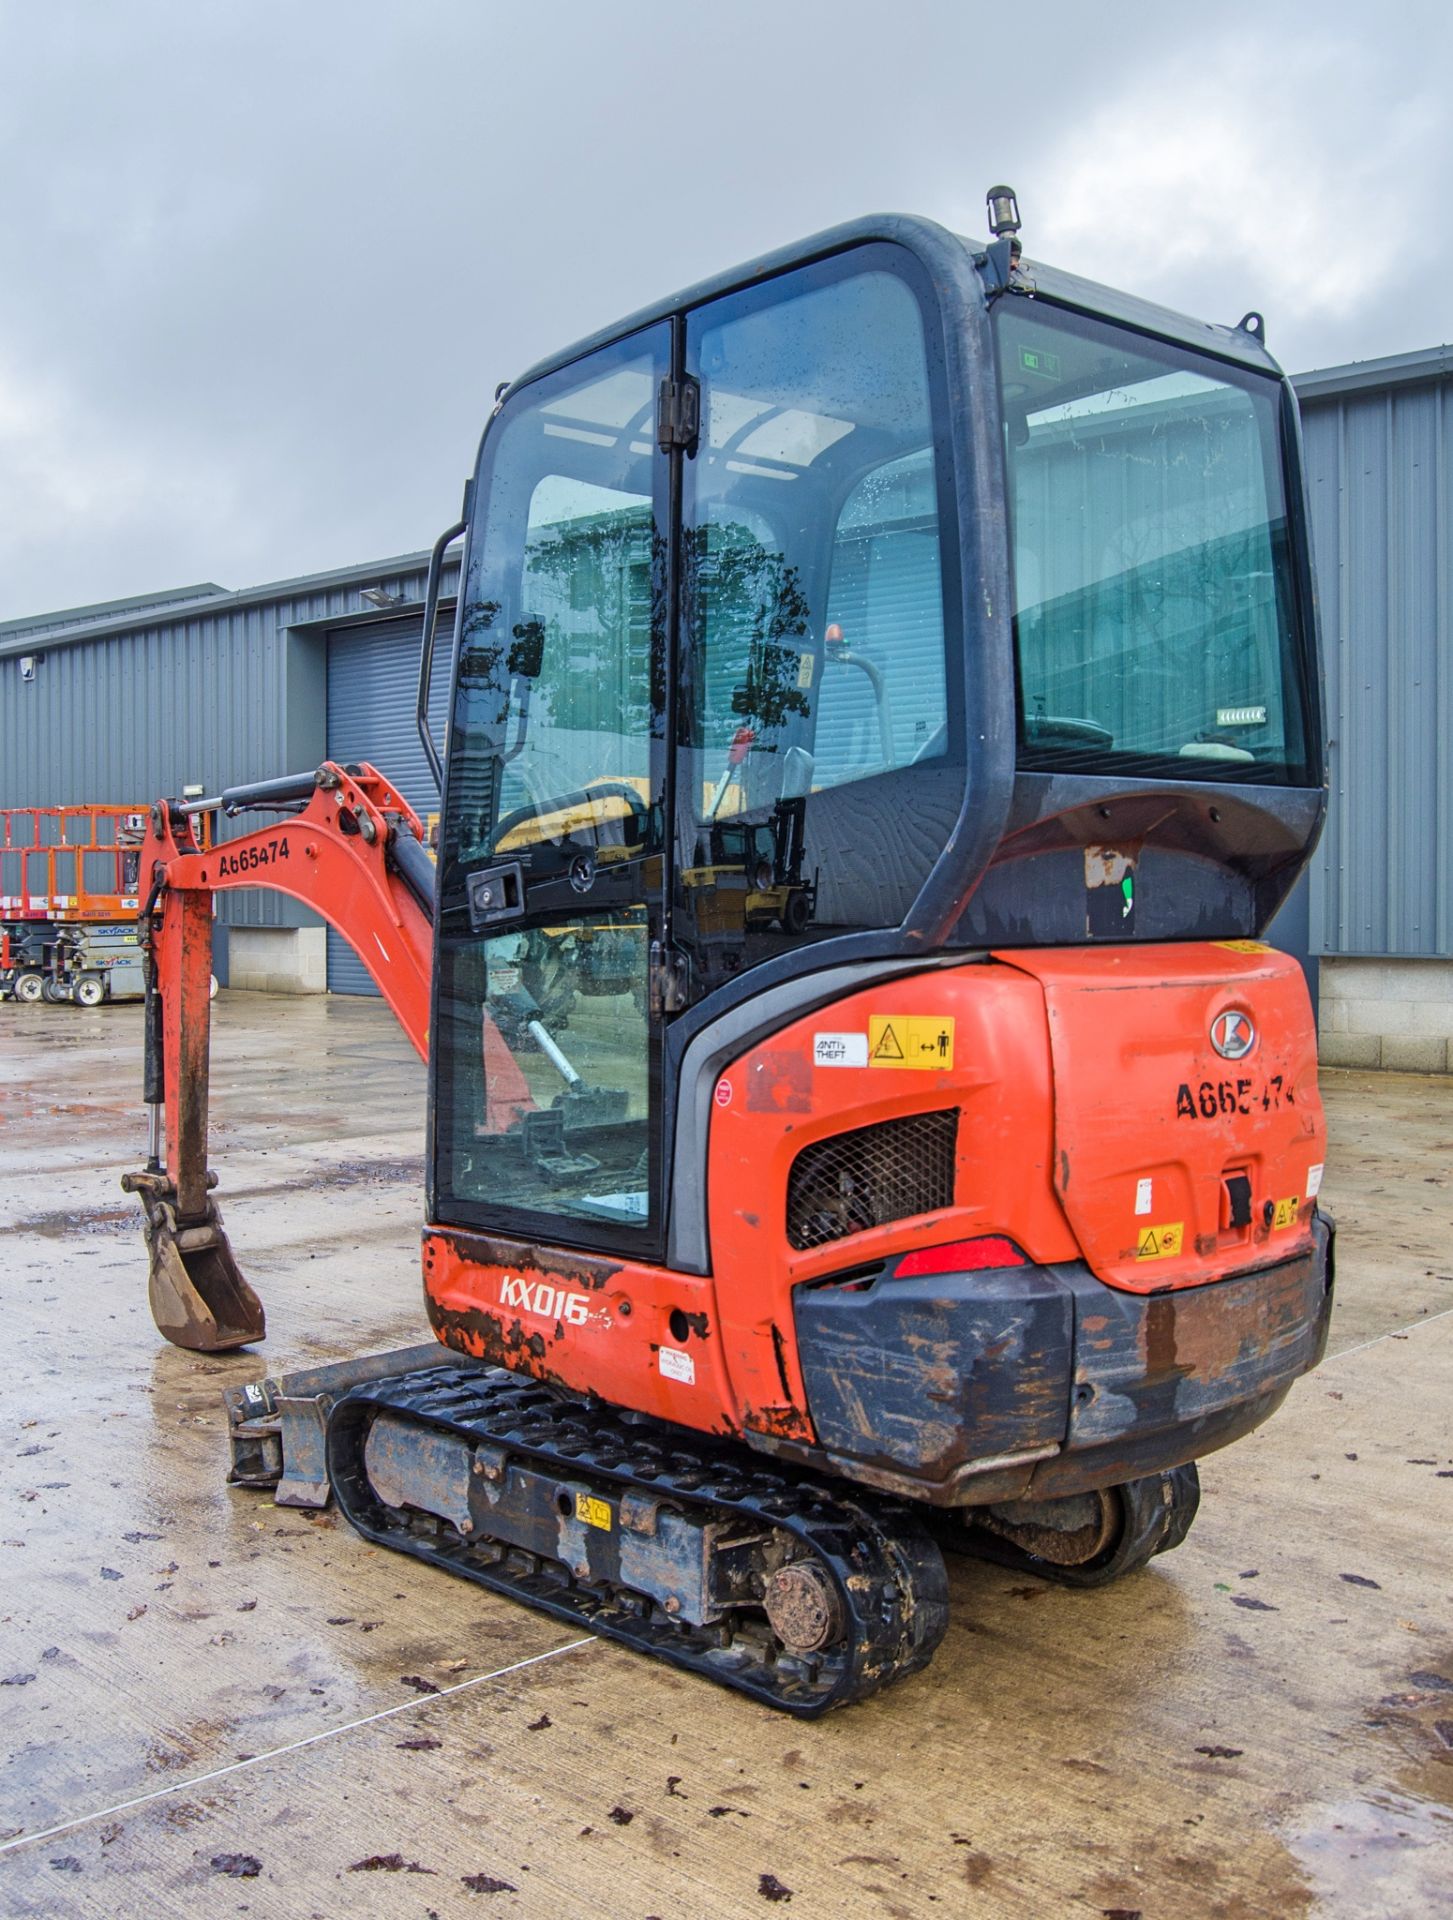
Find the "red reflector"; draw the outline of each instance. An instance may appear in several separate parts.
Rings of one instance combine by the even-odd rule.
[[[901,1258],[895,1271],[898,1277],[984,1270],[1029,1264],[1027,1257],[1011,1240],[1002,1236],[986,1236],[910,1253]]]

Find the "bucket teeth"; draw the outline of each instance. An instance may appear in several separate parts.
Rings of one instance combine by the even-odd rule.
[[[167,1340],[180,1347],[199,1352],[223,1351],[254,1343],[265,1336],[265,1316],[262,1303],[236,1264],[215,1201],[208,1199],[205,1218],[178,1224],[175,1190],[164,1177],[142,1173],[123,1176],[122,1187],[138,1195],[145,1214],[144,1230],[149,1260],[149,1300],[155,1324]]]

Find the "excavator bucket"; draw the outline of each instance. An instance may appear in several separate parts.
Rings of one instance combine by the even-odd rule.
[[[208,1198],[203,1220],[183,1225],[177,1221],[175,1190],[166,1176],[142,1172],[123,1176],[122,1188],[139,1196],[145,1215],[144,1233],[149,1256],[149,1300],[155,1323],[165,1337],[179,1347],[201,1352],[225,1351],[258,1342],[265,1334],[265,1315],[261,1301],[237,1266],[214,1201]]]

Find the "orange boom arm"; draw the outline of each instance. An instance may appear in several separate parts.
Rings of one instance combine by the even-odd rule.
[[[147,1169],[124,1177],[123,1186],[139,1195],[146,1214],[152,1310],[162,1331],[178,1344],[206,1351],[240,1346],[263,1337],[263,1306],[236,1266],[211,1191],[217,1181],[207,1162],[213,896],[219,891],[261,886],[282,892],[315,910],[353,946],[422,1058],[427,1056],[433,920],[433,866],[423,846],[421,821],[400,793],[374,767],[325,764],[314,773],[237,788],[197,807],[162,801],[152,806],[140,862],[143,932],[148,935],[145,1098],[152,1115]],[[215,809],[292,810],[258,830],[209,849],[198,842],[193,819]]]

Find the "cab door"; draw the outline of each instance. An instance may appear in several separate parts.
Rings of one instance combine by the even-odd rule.
[[[936,299],[920,265],[899,246],[873,243],[809,264],[707,302],[687,316],[685,371],[699,383],[699,442],[684,469],[681,656],[675,782],[677,886],[672,931],[693,999],[700,1000],[764,961],[804,962],[807,944],[867,934],[888,941],[907,916],[957,825],[965,784],[954,471]]]
[[[651,1255],[660,1244],[660,1013],[652,1006],[652,951],[661,947],[665,864],[663,826],[671,459],[658,445],[659,392],[671,369],[671,327],[664,323],[600,350],[519,389],[489,429],[481,454],[459,632],[441,849],[439,973],[434,1056],[434,1218],[546,1241]]]

